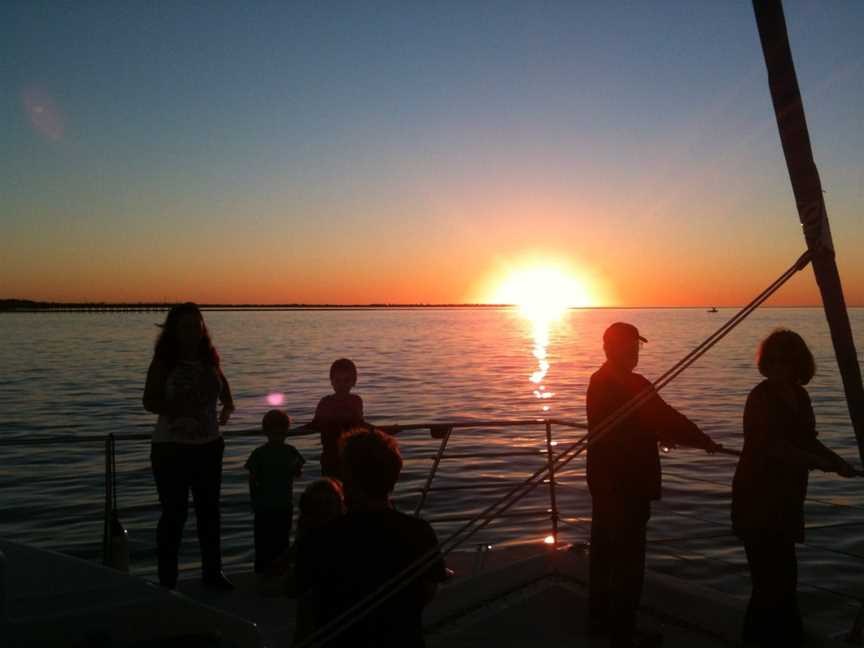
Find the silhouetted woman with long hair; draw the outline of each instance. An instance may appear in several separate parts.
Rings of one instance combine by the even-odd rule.
[[[797,562],[795,543],[804,541],[804,504],[808,483],[808,470],[817,469],[849,477],[854,475],[853,467],[818,441],[813,408],[805,387],[815,374],[815,361],[804,340],[795,332],[780,329],[773,332],[761,343],[757,356],[758,371],[766,378],[749,393],[744,412],[744,446],[733,480],[732,516],[733,530],[744,544],[752,583],[752,591],[744,622],[743,641],[763,646],[781,646],[791,648],[802,645],[803,633],[801,617],[797,601]]]
[[[143,400],[145,409],[158,415],[151,446],[151,463],[161,506],[161,514],[157,529],[158,580],[162,586],[174,589],[178,575],[178,554],[187,513],[190,489],[193,497],[201,555],[203,583],[207,586],[220,589],[234,589],[222,572],[220,533],[220,493],[224,442],[219,427],[227,422],[234,408],[229,385],[220,367],[220,360],[198,307],[191,302],[172,307],[168,314],[156,342],[153,358],[148,371]],[[223,406],[217,415],[219,401]]]

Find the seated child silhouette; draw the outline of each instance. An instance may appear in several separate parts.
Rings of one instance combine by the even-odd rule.
[[[329,642],[327,646],[372,646],[400,648],[423,647],[422,611],[447,575],[434,530],[425,520],[397,511],[393,506],[390,497],[401,472],[402,460],[396,439],[376,429],[357,429],[342,438],[342,470],[344,478],[347,514],[328,524],[317,549],[325,559],[321,561],[319,621],[322,625],[332,621],[421,560],[426,566],[422,569],[413,571],[404,588]]]
[[[297,622],[294,639],[295,645],[306,638],[318,625],[321,594],[320,583],[327,564],[328,556],[322,549],[325,545],[328,527],[345,513],[344,497],[341,482],[331,478],[323,478],[308,485],[301,496],[299,504],[300,514],[298,521],[297,538],[295,544],[295,557],[293,591],[297,596]]]

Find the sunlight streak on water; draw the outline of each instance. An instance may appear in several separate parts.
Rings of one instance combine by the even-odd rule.
[[[536,369],[530,374],[529,379],[533,386],[532,393],[541,403],[541,412],[546,417],[551,409],[550,400],[556,395],[543,384],[551,367],[548,350],[550,342],[550,333],[552,328],[566,311],[566,307],[556,308],[551,308],[547,305],[542,308],[536,308],[524,307],[520,308],[521,315],[530,321],[533,346],[532,354],[537,363]]]

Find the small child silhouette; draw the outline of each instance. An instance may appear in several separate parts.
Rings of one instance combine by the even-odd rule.
[[[255,449],[245,463],[245,467],[249,472],[249,484],[254,516],[255,573],[263,573],[269,570],[276,559],[289,548],[293,514],[293,481],[301,475],[304,457],[292,446],[284,442],[290,428],[290,418],[284,411],[270,409],[262,419],[262,430],[268,439],[267,443]]]
[[[353,428],[364,425],[363,400],[357,395],[350,392],[357,382],[357,367],[351,360],[343,358],[335,361],[330,367],[330,379],[334,393],[323,397],[318,404],[313,421],[308,426],[319,431],[322,445],[321,464],[321,476],[340,478],[341,472],[339,453],[339,442],[344,433]]]

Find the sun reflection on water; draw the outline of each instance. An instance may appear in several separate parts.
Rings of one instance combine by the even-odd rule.
[[[492,303],[517,305],[520,313],[530,324],[533,341],[533,355],[537,365],[529,376],[533,394],[539,402],[542,415],[548,417],[555,394],[547,388],[546,381],[551,366],[549,353],[550,333],[570,307],[590,306],[594,301],[584,281],[570,273],[565,266],[558,267],[554,264],[541,264],[514,269],[499,285],[492,295]]]
[[[551,323],[546,317],[531,319],[532,335],[534,342],[533,355],[537,362],[537,369],[530,375],[529,380],[534,386],[533,393],[536,398],[542,402],[541,411],[545,414],[550,411],[549,400],[554,397],[554,393],[546,389],[544,382],[551,365],[548,356],[548,351]]]
[[[532,353],[537,363],[536,367],[528,378],[533,388],[534,397],[540,402],[540,410],[543,416],[548,416],[551,409],[551,401],[555,396],[555,392],[549,390],[546,385],[546,379],[552,365],[549,359],[549,345],[552,328],[556,325],[567,310],[565,304],[553,309],[548,304],[544,304],[542,308],[533,308],[523,304],[519,310],[522,316],[529,321],[531,328],[531,336],[534,342]]]

